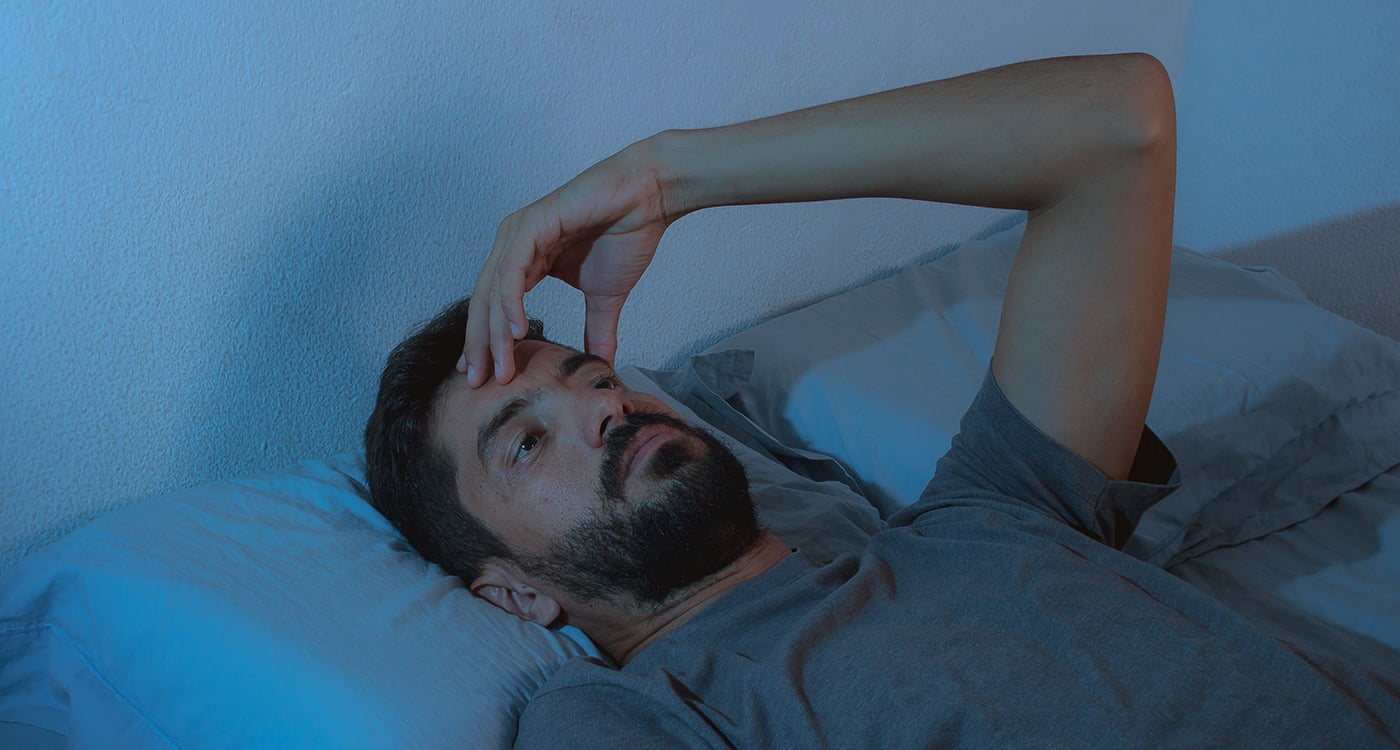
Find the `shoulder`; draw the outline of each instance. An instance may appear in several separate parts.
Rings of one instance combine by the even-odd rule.
[[[1038,427],[1008,400],[990,366],[982,385],[965,415],[947,453],[937,462],[934,476],[917,502],[890,517],[890,527],[950,519],[947,510],[972,507],[1009,514],[1023,521],[1032,518],[1025,511],[1070,527],[1110,546],[1121,548],[1144,511],[1180,486],[1175,458],[1150,428],[1142,426],[1134,443],[1133,463],[1125,480],[1112,480],[1094,465]]]

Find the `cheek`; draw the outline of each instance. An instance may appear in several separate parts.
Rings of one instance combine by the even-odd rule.
[[[519,549],[538,553],[547,550],[551,543],[579,523],[596,503],[596,478],[586,477],[586,473],[572,472],[563,476],[542,477],[530,484],[510,490],[500,500],[500,510],[497,528],[509,544]]]
[[[583,462],[573,462],[571,466],[553,476],[543,478],[526,492],[528,511],[538,518],[542,524],[560,528],[569,528],[593,505],[596,497],[596,477],[589,475],[589,470]]]

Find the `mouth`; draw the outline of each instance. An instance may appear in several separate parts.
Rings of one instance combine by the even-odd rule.
[[[623,470],[621,479],[625,482],[664,441],[665,433],[669,428],[661,425],[650,425],[640,430],[631,442],[622,462]]]

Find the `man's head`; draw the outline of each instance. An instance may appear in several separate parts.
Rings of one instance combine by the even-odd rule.
[[[658,398],[626,388],[603,360],[547,341],[537,320],[515,350],[518,376],[505,386],[493,380],[474,390],[455,369],[467,316],[466,299],[445,310],[399,345],[389,357],[365,438],[371,500],[423,556],[464,580],[479,595],[520,616],[549,626],[557,617],[559,602],[603,603],[644,613],[661,607],[679,593],[719,571],[757,543],[763,532],[750,501],[743,469],[731,452],[706,432],[680,420]],[[544,592],[545,606],[536,606],[535,592]]]

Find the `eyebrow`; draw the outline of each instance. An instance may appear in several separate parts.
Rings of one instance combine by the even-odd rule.
[[[577,371],[590,364],[600,364],[606,368],[611,369],[606,360],[596,354],[577,352],[562,361],[556,370],[561,381],[574,375]]]
[[[534,393],[527,397],[518,397],[506,402],[480,430],[478,434],[477,451],[480,463],[485,468],[487,460],[487,455],[491,452],[492,444],[502,429],[522,411],[534,403]]]
[[[512,399],[503,404],[490,419],[479,430],[477,442],[477,453],[481,465],[485,467],[494,442],[501,430],[520,413],[534,404],[538,395],[538,390],[526,396]],[[578,352],[562,360],[556,370],[559,380],[566,380],[588,365],[597,364],[610,368],[606,360],[595,354]]]

